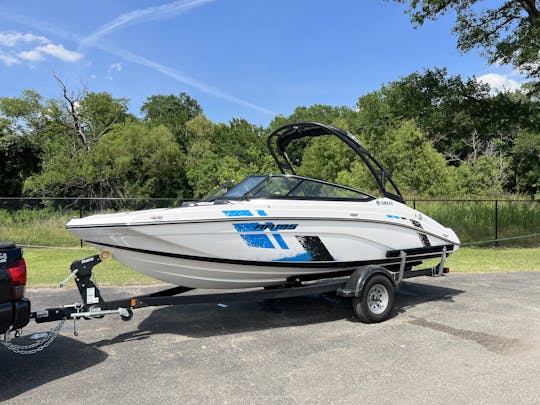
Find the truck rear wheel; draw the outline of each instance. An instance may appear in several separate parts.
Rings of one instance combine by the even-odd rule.
[[[376,323],[384,321],[388,316],[392,310],[394,299],[394,288],[392,282],[385,276],[380,274],[376,274],[367,281],[360,297],[353,298],[352,304],[355,315],[364,323]]]

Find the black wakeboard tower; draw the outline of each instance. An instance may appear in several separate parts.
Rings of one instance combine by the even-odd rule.
[[[302,122],[285,125],[277,129],[270,134],[267,140],[268,148],[278,167],[283,174],[292,174],[297,175],[287,153],[287,147],[291,142],[304,138],[310,138],[327,135],[334,136],[341,140],[359,156],[374,178],[380,191],[383,196],[405,204],[405,200],[398,188],[390,176],[368,150],[361,145],[357,138],[350,133],[342,129],[329,125],[313,122]],[[392,191],[388,191],[386,187],[387,183],[391,186]]]

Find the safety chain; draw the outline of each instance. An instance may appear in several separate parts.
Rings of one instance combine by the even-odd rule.
[[[58,325],[46,332],[35,334],[30,338],[35,337],[36,342],[26,345],[13,343],[13,341],[21,337],[21,329],[4,333],[4,340],[0,339],[0,344],[15,353],[23,355],[29,355],[37,353],[48,347],[58,336],[65,323],[66,319],[70,317],[73,321],[73,331],[75,336],[78,336],[77,327],[77,319],[82,318],[89,319],[100,318],[107,314],[117,313],[124,318],[130,318],[130,314],[127,309],[119,308],[118,310],[100,311],[99,309],[94,311],[92,307],[88,308],[88,293],[86,299],[81,295],[85,303],[76,303],[72,305],[66,305],[62,308],[73,308],[67,309],[64,313],[65,318],[60,320]],[[58,285],[61,289],[71,278],[76,277],[78,288],[80,280],[78,278],[80,270],[83,270],[85,279],[92,280],[94,276],[91,270],[94,266],[111,257],[110,251],[102,251],[99,254],[75,261],[72,264],[70,274]],[[94,292],[98,288],[96,281],[91,281]],[[86,285],[82,283],[82,287],[86,289]],[[10,337],[14,332],[14,338]],[[82,314],[83,309],[87,311]],[[97,301],[101,300],[100,296]]]
[[[20,345],[12,343],[8,338],[8,333],[4,340],[0,340],[0,343],[8,349],[15,353],[23,355],[31,355],[39,352],[43,350],[49,346],[56,338],[59,334],[65,322],[63,318],[57,326],[45,333],[46,335],[45,337],[31,344],[25,345]],[[15,337],[18,337],[17,331]]]

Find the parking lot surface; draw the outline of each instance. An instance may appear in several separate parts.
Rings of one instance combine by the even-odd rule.
[[[419,278],[402,284],[397,294],[391,318],[381,324],[367,325],[355,320],[349,299],[323,295],[268,301],[234,303],[230,302],[136,310],[133,320],[124,323],[117,316],[79,322],[79,336],[73,336],[70,322],[47,350],[31,356],[19,356],[0,347],[0,401],[25,404],[175,403],[190,404],[213,403],[324,403],[431,404],[435,403],[536,404],[540,403],[540,272],[488,274],[454,274],[441,278]],[[27,293],[35,309],[76,302],[78,297],[75,289],[32,289]],[[119,298],[157,290],[164,286],[142,287],[103,287],[105,298]],[[25,334],[49,328],[53,324],[31,325]]]

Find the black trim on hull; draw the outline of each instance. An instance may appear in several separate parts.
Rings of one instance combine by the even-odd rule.
[[[232,259],[205,257],[188,255],[166,252],[160,252],[130,247],[121,246],[91,241],[85,241],[91,244],[107,247],[151,255],[197,261],[218,263],[251,266],[279,267],[290,268],[303,268],[326,269],[345,269],[372,264],[388,265],[391,264],[399,264],[399,258],[391,258],[365,261],[335,262],[293,262],[255,261]],[[453,246],[454,245],[445,245],[443,246],[432,247],[433,251],[420,253],[418,258],[414,253],[407,257],[406,263],[411,264],[411,262],[416,263],[423,259],[436,258],[440,256],[444,247]],[[410,249],[407,251],[413,251],[417,249]]]
[[[400,256],[401,251],[403,251],[409,255],[416,255],[427,254],[437,252],[439,256],[442,252],[443,248],[446,248],[447,252],[453,251],[454,245],[448,244],[450,245],[428,246],[421,248],[417,248],[397,250],[393,250],[387,251],[386,256],[388,258],[396,258]]]

